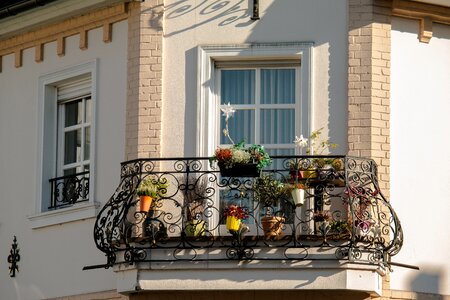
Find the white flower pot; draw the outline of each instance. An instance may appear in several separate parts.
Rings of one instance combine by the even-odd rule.
[[[298,207],[303,205],[305,200],[305,195],[304,197],[305,192],[304,189],[294,188],[291,192],[294,204]]]

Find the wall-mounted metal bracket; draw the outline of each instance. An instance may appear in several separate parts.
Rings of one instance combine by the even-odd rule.
[[[253,10],[251,18],[251,20],[258,20],[260,19],[259,14],[259,0],[253,0]]]
[[[19,249],[18,247],[17,240],[16,236],[14,236],[13,241],[12,248],[11,246],[10,254],[8,257],[8,262],[10,265],[9,267],[10,277],[15,277],[16,273],[16,271],[19,272],[19,268],[17,263],[20,261]]]

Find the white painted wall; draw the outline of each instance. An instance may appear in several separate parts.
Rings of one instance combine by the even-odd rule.
[[[37,130],[38,118],[38,81],[40,76],[74,66],[78,64],[98,59],[96,150],[95,201],[105,203],[113,193],[119,182],[120,170],[120,163],[124,158],[127,57],[127,22],[125,21],[113,25],[113,42],[103,44],[101,28],[89,32],[89,49],[83,51],[79,49],[79,36],[73,36],[66,39],[66,54],[62,57],[56,56],[56,43],[45,44],[44,61],[40,63],[34,62],[34,49],[26,49],[23,54],[23,68],[14,68],[14,55],[3,56],[3,69],[0,75],[0,254],[0,299],[16,299],[29,300],[115,289],[115,277],[112,271],[101,269],[89,271],[81,271],[84,266],[105,263],[105,257],[95,247],[92,235],[95,219],[84,220],[36,229],[31,229],[31,224],[27,217],[35,208],[38,141]],[[7,256],[11,247],[13,235],[17,236],[21,258],[19,265],[20,271],[15,278],[9,278],[8,271]]]
[[[450,220],[450,172],[450,141],[448,132],[450,125],[450,26],[433,24],[433,37],[428,45],[417,41],[419,22],[395,18],[392,23],[391,86],[391,202],[398,213],[405,235],[405,242],[402,250],[392,261],[420,266],[420,272],[396,267],[391,276],[391,289],[409,290],[450,295],[450,240],[449,236]]]
[[[198,80],[197,68],[198,64],[196,46],[207,44],[231,44],[289,42],[314,42],[313,57],[313,76],[314,128],[328,127],[333,141],[342,145],[335,153],[346,153],[347,127],[347,0],[306,0],[260,1],[260,21],[251,21],[249,16],[251,1],[208,1],[192,0],[184,1],[168,0],[165,7],[163,77],[163,125],[162,129],[163,139],[163,157],[196,155],[197,94]]]

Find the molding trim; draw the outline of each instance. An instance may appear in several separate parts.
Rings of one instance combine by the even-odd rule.
[[[37,49],[36,57],[39,58],[35,61],[40,62],[43,57],[42,45],[52,42],[57,41],[58,45],[57,55],[63,56],[65,52],[65,46],[64,39],[69,36],[80,35],[80,48],[84,50],[88,48],[87,41],[87,32],[96,28],[103,27],[103,41],[107,42],[111,41],[111,24],[124,20],[128,18],[128,3],[121,3],[110,7],[90,12],[78,17],[70,18],[58,23],[47,26],[0,41],[0,62],[2,57],[14,53],[16,54],[15,67],[21,67],[22,53],[24,49],[33,48]]]
[[[401,17],[411,19],[419,20],[419,38],[420,42],[428,43],[432,37],[433,33],[432,24],[437,23],[448,25],[450,25],[450,7],[448,7],[430,4],[416,2],[403,0],[393,0],[392,16]]]

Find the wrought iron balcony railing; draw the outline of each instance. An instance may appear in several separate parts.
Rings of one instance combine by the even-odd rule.
[[[50,204],[49,209],[55,209],[64,207],[69,206],[81,202],[88,201],[89,191],[89,171],[79,173],[50,179],[49,181],[51,184],[51,200]]]
[[[145,261],[161,261],[272,260],[343,260],[380,265],[389,265],[390,256],[397,254],[402,245],[403,235],[400,223],[392,207],[380,192],[377,180],[377,169],[373,160],[346,156],[274,156],[272,166],[262,171],[261,177],[223,177],[216,165],[211,166],[207,158],[153,159],[140,159],[122,163],[120,184],[115,193],[102,209],[97,218],[94,230],[94,237],[97,247],[108,256],[106,267],[119,263],[131,263]],[[156,191],[160,198],[154,201],[149,212],[142,211],[136,189],[145,178],[150,178],[154,183],[163,182]],[[231,205],[239,206],[248,217],[242,221],[241,225],[230,231],[223,210]],[[275,203],[261,201],[271,190],[260,190],[263,179],[274,179],[281,191]],[[304,204],[295,204],[291,192],[294,186],[300,187],[304,198]],[[272,221],[272,232],[264,231],[268,225],[263,224],[267,216],[277,216]]]

